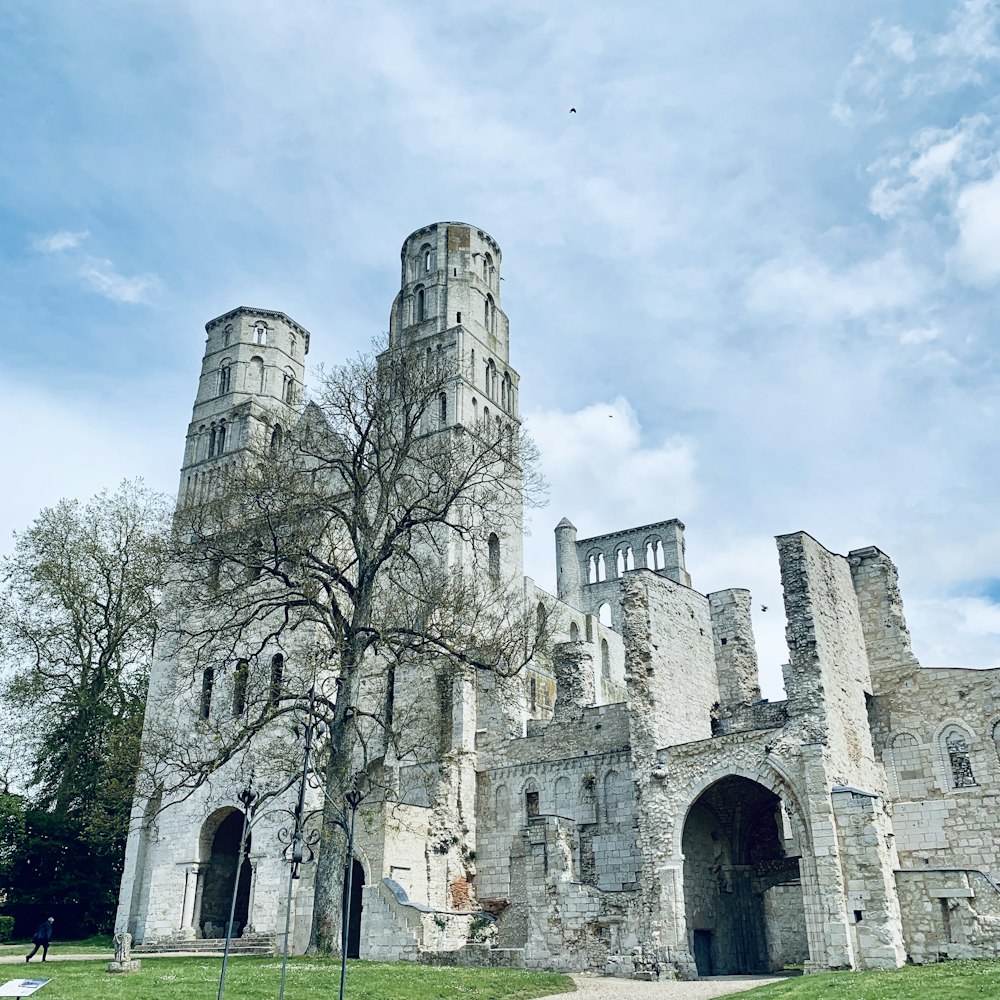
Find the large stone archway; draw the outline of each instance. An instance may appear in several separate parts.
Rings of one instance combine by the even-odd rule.
[[[684,821],[682,839],[684,894],[688,947],[694,958],[699,976],[756,973],[778,970],[789,964],[802,964],[809,958],[800,868],[800,841],[777,794],[760,782],[731,773],[704,788],[692,803]]]
[[[242,855],[240,849],[244,820],[244,815],[239,809],[229,808],[217,811],[205,821],[201,836],[203,879],[197,923],[201,936],[207,938],[224,937],[230,913],[234,884],[239,866],[239,877],[233,921],[232,936],[239,937],[248,923],[251,882],[251,865],[248,859],[251,843],[249,830]]]

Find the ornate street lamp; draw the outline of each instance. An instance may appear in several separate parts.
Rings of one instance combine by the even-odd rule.
[[[253,775],[252,769],[247,784],[236,796],[244,808],[244,819],[234,880],[229,919],[227,923],[223,958],[218,991],[218,1000],[222,1000],[224,991],[226,974],[241,873],[245,858],[246,844],[251,822],[251,817],[255,804],[259,798],[259,793],[252,787]]]
[[[354,774],[350,786],[344,794],[345,803],[349,812],[348,829],[348,843],[345,870],[344,893],[342,913],[342,940],[339,1000],[343,1000],[345,987],[348,941],[350,901],[353,878],[354,844],[355,822],[357,810],[369,791],[367,777],[363,772]]]

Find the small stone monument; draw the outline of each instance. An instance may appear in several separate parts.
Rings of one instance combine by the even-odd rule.
[[[126,973],[138,971],[141,966],[141,961],[132,959],[131,955],[132,937],[129,932],[118,932],[114,935],[115,953],[115,960],[109,963],[107,969],[108,973]]]

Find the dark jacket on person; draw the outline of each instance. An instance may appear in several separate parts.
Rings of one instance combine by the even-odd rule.
[[[47,920],[38,927],[31,941],[36,944],[41,944],[50,942],[52,937],[52,925]]]

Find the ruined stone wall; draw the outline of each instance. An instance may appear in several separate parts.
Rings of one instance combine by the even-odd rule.
[[[752,625],[750,592],[743,589],[731,589],[708,594],[720,701],[723,707],[730,709],[757,701],[760,697],[757,657]]]
[[[893,803],[893,825],[902,866],[951,866],[980,869],[996,877],[1000,876],[1000,845],[996,837],[996,820],[1000,797],[1000,670],[919,669],[902,676],[897,687],[877,697],[874,736],[888,776]]]
[[[529,822],[529,807],[540,816],[557,816],[569,822],[574,833],[575,864],[579,880],[611,891],[634,887],[640,865],[635,835],[635,804],[627,751],[620,751],[544,761],[532,761],[480,772],[477,805],[479,820],[475,887],[480,900],[505,900],[510,898],[510,850]]]
[[[628,700],[633,727],[648,727],[642,738],[652,749],[707,738],[711,733],[711,711],[719,696],[712,629],[708,598],[686,587],[651,573],[634,573],[622,581]]]
[[[1000,956],[1000,887],[979,872],[956,869],[909,869],[898,872],[896,878],[902,907],[904,934],[909,958],[917,965],[959,958],[991,958]]]
[[[886,793],[884,771],[877,766],[869,729],[867,696],[873,692],[860,614],[848,561],[842,556],[832,553],[810,536],[802,532],[777,537],[787,620],[786,633],[791,661],[784,672],[789,714],[799,720],[803,739],[824,743],[831,785],[855,786],[881,794]]]

